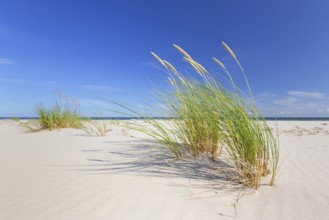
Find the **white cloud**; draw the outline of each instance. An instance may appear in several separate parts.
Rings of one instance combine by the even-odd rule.
[[[105,100],[95,99],[90,99],[86,98],[88,99],[80,99],[78,100],[79,104],[87,106],[93,106],[104,107],[108,107],[109,105],[109,103],[105,103],[107,102]]]
[[[258,96],[257,105],[262,113],[266,116],[271,116],[278,115],[276,116],[299,117],[329,117],[329,108],[328,95],[324,93],[316,92],[290,91],[283,94],[278,94],[275,96],[271,96],[271,92],[263,92]],[[263,98],[265,95],[265,99]]]
[[[19,84],[29,86],[47,86],[55,84],[55,82],[51,81],[42,81],[32,80],[18,79],[2,78],[0,78],[0,82],[4,82],[8,83]]]
[[[273,103],[279,105],[283,106],[287,106],[295,104],[299,102],[300,100],[294,97],[283,97],[285,98],[275,100]]]
[[[117,89],[113,87],[106,86],[96,85],[80,85],[77,87],[83,88],[81,89],[96,91],[103,92],[116,91]]]
[[[277,111],[276,115],[284,116],[285,115],[289,115],[291,112],[290,111],[282,110],[278,112]],[[275,114],[275,113],[274,112],[274,114]]]
[[[14,63],[10,60],[6,58],[0,58],[0,65],[7,65],[12,64]]]
[[[272,97],[276,97],[276,94],[270,91],[265,91],[261,93],[260,96],[263,97],[267,97],[265,98]]]
[[[258,102],[265,101],[271,99],[272,99],[278,95],[270,91],[265,91],[263,92],[259,95],[260,96],[255,97],[255,101]]]
[[[326,97],[323,93],[317,92],[313,92],[297,91],[291,91],[287,92],[288,95],[301,98],[305,98],[318,99],[324,99]]]

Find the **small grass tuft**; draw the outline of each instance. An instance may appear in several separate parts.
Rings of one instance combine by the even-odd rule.
[[[36,108],[36,112],[38,116],[39,125],[41,129],[48,129],[53,130],[51,129],[70,128],[82,128],[82,119],[78,112],[79,105],[76,101],[72,99],[67,96],[63,96],[60,92],[58,92],[56,102],[54,106],[49,108],[46,107],[42,104],[38,104]]]
[[[87,134],[89,136],[102,136],[102,137],[106,136],[107,131],[108,132],[112,130],[107,128],[109,123],[108,122],[107,120],[91,120],[84,125],[83,124],[82,130],[84,130]]]
[[[74,100],[66,96],[64,96],[59,92],[56,93],[57,98],[54,106],[50,107],[51,108],[46,107],[42,104],[38,104],[36,107],[36,113],[38,117],[36,120],[30,120],[25,122],[17,121],[25,128],[31,132],[48,129],[51,130],[55,129],[68,128],[75,128],[79,129],[82,128],[82,119],[78,112],[79,104]]]

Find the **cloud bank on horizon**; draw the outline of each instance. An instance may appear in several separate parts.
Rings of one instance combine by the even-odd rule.
[[[257,102],[260,107],[261,112],[266,116],[281,117],[328,117],[329,113],[329,95],[320,92],[316,92],[300,91],[295,90],[293,91],[289,91],[283,94],[278,94],[272,93],[268,91],[259,96]]]

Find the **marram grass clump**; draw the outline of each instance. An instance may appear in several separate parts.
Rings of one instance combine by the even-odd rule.
[[[79,129],[82,128],[82,117],[78,114],[79,105],[76,101],[66,96],[64,96],[60,93],[56,93],[57,98],[54,106],[50,107],[46,107],[42,104],[38,104],[35,111],[37,115],[37,120],[32,120],[25,122],[18,122],[28,130],[32,132],[48,129],[51,130],[55,129],[68,128],[75,128]]]
[[[160,143],[168,147],[179,160],[185,151],[195,157],[201,154],[208,154],[214,159],[222,160],[232,167],[239,182],[248,187],[258,189],[262,177],[271,174],[270,186],[274,184],[278,168],[279,154],[279,147],[276,139],[256,107],[247,77],[235,54],[224,42],[223,46],[236,62],[240,68],[249,92],[248,97],[244,96],[228,70],[218,59],[212,58],[225,73],[230,86],[226,87],[213,75],[208,72],[203,66],[193,59],[190,55],[177,45],[173,46],[183,55],[183,59],[197,72],[197,77],[186,77],[175,69],[169,62],[152,53],[152,54],[165,69],[168,74],[168,79],[171,92],[164,91],[160,93],[166,106],[165,114],[172,118],[165,122],[153,119],[121,104],[114,103],[132,112],[131,116],[143,117],[151,127],[132,122],[129,127],[143,132],[154,138]]]

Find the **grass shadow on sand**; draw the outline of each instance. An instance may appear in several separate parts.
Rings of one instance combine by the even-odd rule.
[[[86,149],[81,152],[88,154],[87,164],[81,166],[75,170],[83,171],[89,174],[112,174],[133,175],[149,177],[183,178],[188,180],[189,187],[203,188],[207,190],[218,190],[217,194],[235,192],[244,189],[236,180],[237,174],[229,165],[220,160],[212,161],[209,157],[204,155],[197,158],[194,158],[185,153],[183,160],[175,160],[175,157],[164,147],[154,141],[146,140],[134,140],[132,141],[126,141],[110,142],[112,146],[107,149]],[[181,186],[186,187],[186,184]]]

